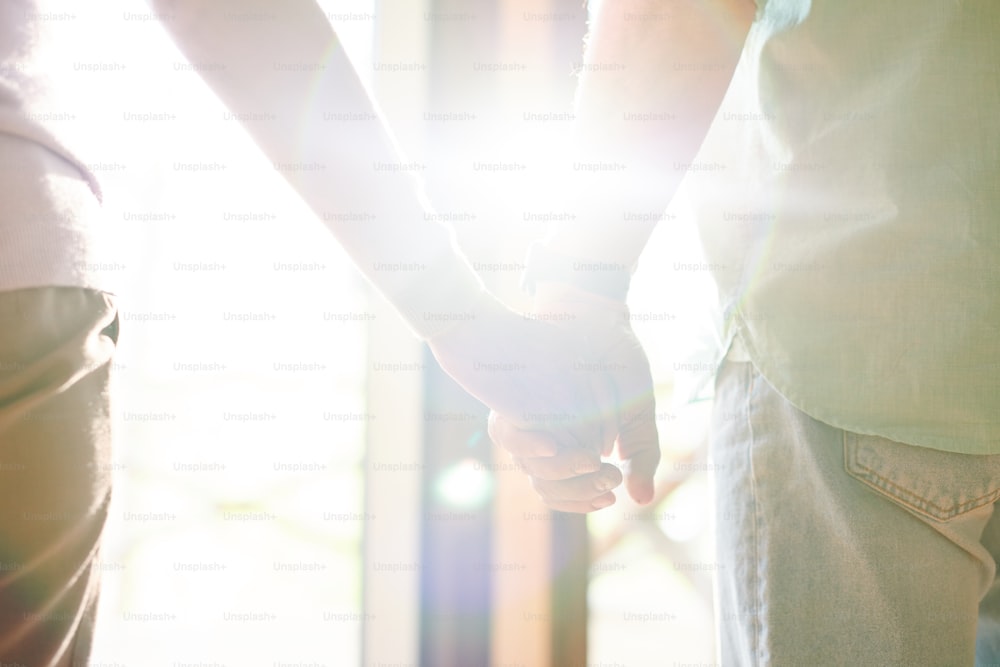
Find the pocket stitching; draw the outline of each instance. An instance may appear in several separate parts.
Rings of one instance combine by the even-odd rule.
[[[947,520],[1000,498],[1000,488],[949,508],[943,508],[932,501],[896,484],[869,467],[860,464],[857,460],[857,447],[851,447],[850,432],[844,431],[845,463],[848,474],[870,487],[883,492],[888,498],[913,511],[937,520]]]

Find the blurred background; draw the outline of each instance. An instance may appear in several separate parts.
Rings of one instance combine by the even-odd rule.
[[[324,226],[295,196],[197,74],[211,63],[187,63],[142,0],[110,0],[85,9],[75,6],[65,48],[72,54],[75,39],[88,39],[87,52],[123,67],[79,74],[79,121],[93,128],[95,170],[105,182],[109,238],[107,269],[119,286],[123,331],[115,367],[117,428],[114,502],[104,548],[102,605],[93,665],[560,666],[714,665],[710,472],[705,445],[715,347],[709,313],[715,287],[699,263],[697,236],[681,192],[645,252],[629,298],[635,325],[654,366],[663,454],[657,502],[639,509],[620,491],[617,505],[586,517],[551,514],[485,434],[485,409],[451,384],[383,300],[369,289]],[[525,247],[561,214],[546,183],[546,163],[565,146],[589,9],[579,0],[325,0],[320,3],[408,156],[427,165],[421,176],[441,221],[454,226],[464,249],[489,286],[515,307],[527,307],[517,287]],[[233,21],[269,20],[249,12]]]

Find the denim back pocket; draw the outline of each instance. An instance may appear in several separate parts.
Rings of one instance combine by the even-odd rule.
[[[1000,496],[1000,455],[971,455],[948,452],[900,443],[883,437],[858,434],[844,431],[845,469],[851,476],[900,505],[919,514],[938,521],[945,521],[982,506],[997,501]]]

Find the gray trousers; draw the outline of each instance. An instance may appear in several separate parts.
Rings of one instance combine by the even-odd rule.
[[[716,474],[718,603],[722,666],[774,665],[779,667],[897,665],[938,667],[1000,664],[1000,590],[996,578],[1000,541],[1000,520],[993,511],[1000,496],[1000,456],[962,455],[902,444],[879,437],[848,432],[810,418],[778,394],[750,362],[726,360],[719,372],[713,418],[712,453]]]
[[[110,450],[109,369],[117,338],[117,313],[110,295],[85,289],[53,287],[0,292],[0,662],[28,667],[83,666],[88,664],[99,586],[98,551],[110,500]]]

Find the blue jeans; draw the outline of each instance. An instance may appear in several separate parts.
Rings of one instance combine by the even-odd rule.
[[[1000,665],[1000,590],[995,577],[1000,550],[1000,521],[993,512],[1000,495],[1000,457],[956,454],[902,444],[880,437],[847,432],[808,417],[776,392],[750,362],[726,360],[718,372],[712,434],[712,453],[716,475],[718,554],[718,605],[722,666],[772,665],[781,667],[898,665],[935,667]]]

